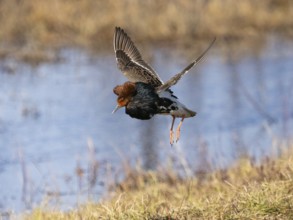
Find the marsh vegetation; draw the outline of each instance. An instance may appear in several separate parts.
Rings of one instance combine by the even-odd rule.
[[[84,46],[88,48],[94,48],[109,47],[112,40],[114,26],[120,26],[135,34],[136,40],[140,42],[145,41],[161,42],[180,41],[188,44],[196,39],[205,39],[211,36],[216,36],[227,40],[249,38],[273,33],[284,34],[292,37],[293,20],[288,18],[293,17],[293,3],[289,0],[263,0],[259,1],[249,0],[238,1],[228,0],[193,1],[189,0],[175,1],[162,0],[158,1],[142,1],[138,0],[110,1],[81,0],[83,1],[57,0],[48,1],[42,0],[13,0],[0,2],[0,17],[1,27],[0,34],[1,44],[23,48],[29,46],[39,49],[57,47],[68,45]]]

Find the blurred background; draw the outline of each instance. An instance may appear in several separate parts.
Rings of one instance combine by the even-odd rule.
[[[251,162],[257,164],[269,157],[276,157],[292,143],[293,119],[293,18],[293,2],[289,0],[211,0],[151,1],[129,0],[116,1],[76,0],[0,0],[0,183],[0,213],[13,211],[17,212],[39,206],[57,207],[66,210],[89,200],[98,201],[108,196],[111,188],[121,181],[130,169],[155,170],[173,170],[184,178],[219,169],[224,169],[243,157],[251,157]],[[183,122],[180,142],[171,147],[169,143],[170,116],[157,116],[147,122],[133,119],[120,110],[112,116],[111,112],[116,104],[116,98],[111,89],[127,80],[117,68],[112,44],[115,25],[124,28],[136,44],[143,57],[159,74],[163,80],[167,80],[200,55],[215,36],[218,40],[201,63],[193,69],[173,88],[174,92],[186,106],[196,111],[198,115]]]

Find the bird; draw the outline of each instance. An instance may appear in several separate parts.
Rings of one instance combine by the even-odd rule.
[[[185,105],[181,103],[170,88],[176,84],[192,67],[199,63],[199,62],[213,45],[217,38],[214,38],[207,48],[198,58],[193,61],[180,72],[175,75],[165,82],[164,83],[154,69],[146,62],[143,59],[140,52],[131,39],[123,29],[119,27],[115,27],[113,43],[114,45],[114,50],[118,69],[125,75],[128,81],[121,85],[114,86],[113,92],[118,96],[117,101],[117,105],[112,113],[115,113],[120,108],[125,107],[125,113],[129,115],[130,117],[142,120],[147,120],[158,114],[161,115],[172,115],[172,121],[169,135],[170,137],[170,144],[173,145],[174,141],[174,133],[173,129],[175,120],[177,118],[182,118],[176,130],[176,142],[178,142],[180,135],[180,129],[185,118],[193,117],[197,114],[195,111],[188,109]]]

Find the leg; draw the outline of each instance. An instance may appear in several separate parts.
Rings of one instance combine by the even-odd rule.
[[[180,129],[184,120],[185,116],[184,118],[183,116],[177,128],[176,133],[176,141],[177,143],[180,137]]]
[[[173,128],[175,120],[175,116],[172,116],[172,124],[170,130],[170,144],[172,145],[174,143],[173,134]]]

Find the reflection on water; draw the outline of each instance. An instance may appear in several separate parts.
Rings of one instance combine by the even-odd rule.
[[[145,169],[155,169],[171,158],[178,161],[178,167],[187,175],[204,170],[225,167],[242,155],[248,155],[257,160],[277,153],[271,143],[278,138],[290,139],[292,134],[293,100],[293,43],[272,39],[265,48],[256,54],[248,53],[242,56],[237,56],[232,49],[222,53],[215,46],[202,63],[174,87],[175,94],[190,108],[198,112],[197,117],[184,120],[180,142],[171,148],[169,144],[169,129],[172,117],[157,116],[147,121],[133,120],[121,110],[112,115],[116,97],[112,92],[113,87],[126,81],[123,75],[117,70],[113,53],[96,56],[89,56],[79,51],[69,50],[63,51],[61,55],[65,58],[65,62],[45,64],[35,67],[14,63],[10,60],[2,61],[0,67],[0,145],[1,149],[0,160],[0,179],[1,183],[0,202],[0,210],[20,210],[31,207],[51,197],[58,199],[57,206],[67,208],[85,201],[89,198],[99,200],[105,193],[105,184],[120,178],[123,161],[129,160],[131,164],[141,163]],[[171,48],[155,48],[153,66],[165,80],[180,70],[190,61],[175,53],[170,53]],[[97,175],[97,181],[90,178]]]
[[[157,142],[156,137],[156,133],[158,132],[154,124],[156,122],[152,119],[149,124],[148,122],[145,126],[143,125],[141,129],[140,135],[141,145],[141,153],[139,154],[143,155],[142,159],[144,160],[143,163],[143,167],[146,169],[155,169],[158,163],[158,154],[156,148],[156,144]]]

